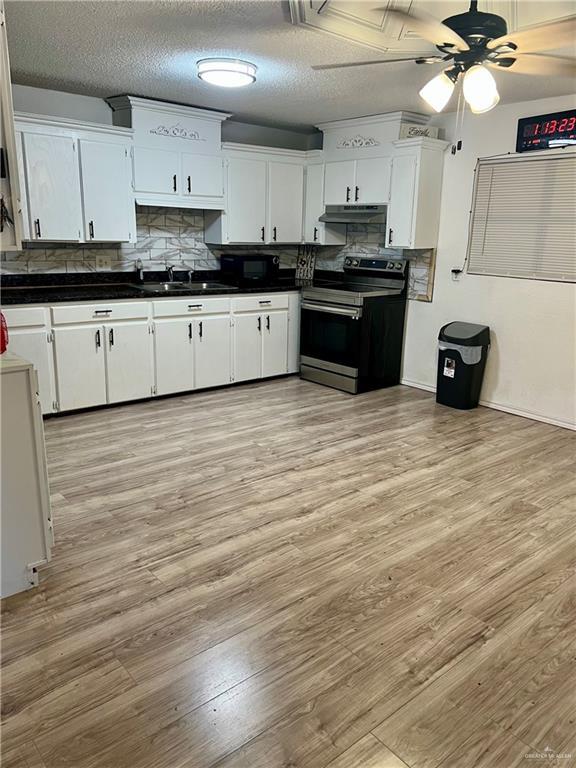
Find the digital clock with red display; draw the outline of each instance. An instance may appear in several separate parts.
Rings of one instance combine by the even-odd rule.
[[[518,125],[516,152],[522,152],[571,145],[576,145],[576,110],[569,110],[560,112],[520,119]]]

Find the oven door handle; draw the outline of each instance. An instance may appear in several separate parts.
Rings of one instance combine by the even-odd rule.
[[[362,308],[349,308],[323,304],[319,304],[303,301],[300,307],[304,310],[316,311],[350,317],[354,319],[359,319],[362,315]]]

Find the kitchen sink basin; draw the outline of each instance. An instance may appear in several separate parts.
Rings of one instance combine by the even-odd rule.
[[[170,294],[175,293],[190,293],[196,291],[205,291],[236,290],[232,287],[218,282],[174,282],[152,283],[146,283],[141,286],[142,290],[152,293]]]

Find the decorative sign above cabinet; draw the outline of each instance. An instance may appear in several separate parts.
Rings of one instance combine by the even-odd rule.
[[[155,128],[150,129],[150,133],[163,136],[198,141],[205,141],[206,139],[201,137],[198,131],[189,130],[178,124],[172,126],[168,127],[160,125]]]

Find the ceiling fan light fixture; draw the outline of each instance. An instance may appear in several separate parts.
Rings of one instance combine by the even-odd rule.
[[[197,64],[198,76],[201,80],[213,85],[230,88],[241,87],[252,84],[256,79],[257,66],[249,62],[237,59],[215,58],[198,60]]]
[[[469,105],[472,112],[476,114],[480,114],[489,111],[498,104],[500,98],[494,78],[487,68],[481,65],[475,65],[466,71],[463,82],[463,94],[466,101]]]
[[[454,76],[450,70],[446,70],[435,77],[431,80],[420,90],[419,94],[427,103],[433,109],[437,112],[441,112],[449,101],[455,87],[455,81],[458,75]]]

